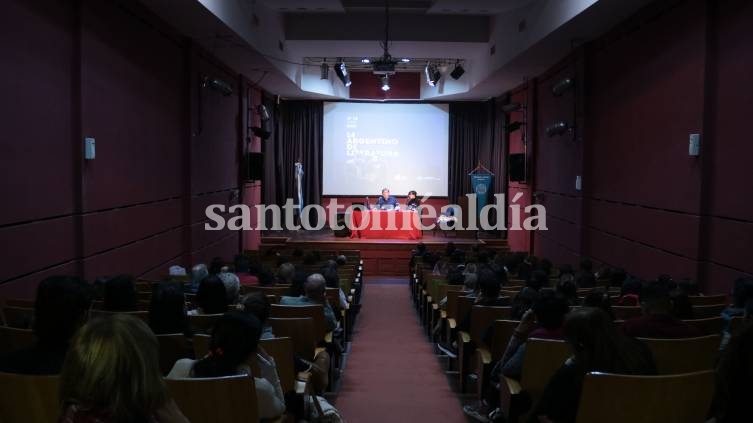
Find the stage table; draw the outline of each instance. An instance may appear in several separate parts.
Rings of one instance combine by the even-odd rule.
[[[414,221],[416,213],[415,211],[392,210],[388,211],[374,210],[363,211],[359,210],[353,210],[350,219],[351,239],[396,239],[417,240],[421,239],[422,234],[417,221]],[[386,229],[389,225],[391,219],[395,229]],[[368,218],[368,222],[364,221]]]

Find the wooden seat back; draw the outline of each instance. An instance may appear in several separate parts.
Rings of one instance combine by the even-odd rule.
[[[184,334],[180,333],[176,333],[172,334],[161,334],[156,336],[159,343],[160,367],[163,375],[167,375],[174,365],[177,360],[184,358],[190,358],[191,355],[188,349],[188,343]]]
[[[207,334],[194,334],[192,338],[192,343],[194,352],[194,356],[196,359],[200,359],[207,355],[209,350],[209,346],[211,341],[211,335]]]
[[[339,293],[340,289],[338,288],[332,288],[328,287],[325,291],[325,295],[331,307],[339,307],[340,305],[340,298]]]
[[[492,359],[492,362],[496,362],[497,360],[501,359],[514,332],[520,322],[516,320],[497,319],[493,323],[493,335],[491,343],[489,347]]]
[[[235,375],[227,377],[166,379],[166,384],[171,396],[179,408],[189,421],[195,423],[233,422],[242,423],[255,423],[259,421],[257,400],[255,386],[253,377],[249,375]]]
[[[698,319],[711,318],[720,316],[722,312],[728,306],[725,304],[713,304],[709,305],[692,305],[693,315],[693,319]]]
[[[210,333],[216,321],[224,314],[218,313],[216,314],[210,314],[188,315],[189,326],[194,332],[199,333]]]
[[[27,329],[31,328],[33,320],[34,312],[34,308],[22,307],[6,306],[2,308],[3,318],[6,326],[8,326],[23,329]]]
[[[328,331],[326,325],[323,306],[319,304],[305,305],[288,305],[272,304],[270,312],[270,317],[277,318],[312,318],[314,333],[317,341],[324,339],[325,335]]]
[[[471,339],[476,343],[477,347],[488,347],[484,342],[485,335],[496,320],[501,319],[510,319],[511,307],[498,307],[474,306],[471,308],[470,327],[470,331]]]
[[[646,344],[652,352],[658,373],[661,375],[686,373],[713,369],[718,355],[721,339],[720,335],[708,335],[703,337],[672,339],[653,339],[641,338],[640,340]]]
[[[612,423],[700,423],[704,422],[712,399],[714,384],[714,375],[712,370],[674,375],[650,376],[620,375],[603,373],[587,373],[582,388],[576,423],[594,423],[608,421]]]
[[[254,292],[261,292],[266,295],[270,295],[283,296],[288,295],[290,290],[290,285],[259,286],[251,285],[242,285],[241,288],[241,294],[245,295],[246,294]]]
[[[718,294],[720,295],[698,296],[689,296],[688,298],[690,302],[693,306],[712,305],[723,304],[727,305],[729,301],[727,294]]]
[[[467,294],[466,292],[460,291],[447,291],[447,302],[445,307],[447,318],[451,318],[456,319],[458,315],[458,308],[459,298]]]
[[[265,350],[275,361],[277,371],[283,392],[288,392],[295,389],[296,373],[294,367],[294,350],[292,338],[286,337],[280,337],[278,338],[266,339],[260,340],[259,346]],[[252,364],[253,374],[260,375],[258,365],[255,360]]]
[[[303,359],[313,361],[318,338],[315,336],[313,319],[309,318],[270,318],[268,321],[276,337],[287,337],[292,339],[294,353]]]
[[[642,308],[639,306],[618,306],[612,305],[612,310],[616,320],[628,320],[632,318],[642,316]]]
[[[529,393],[535,405],[543,392],[549,380],[560,367],[564,364],[566,360],[571,354],[571,350],[569,346],[565,341],[530,338],[526,343],[526,349],[523,361],[521,385],[524,390]]]
[[[720,334],[724,327],[725,323],[723,319],[719,316],[710,318],[683,320],[684,322],[693,326],[699,329],[703,334],[708,335]]]
[[[0,354],[18,350],[32,347],[37,342],[32,330],[15,328],[7,326],[0,326]]]
[[[5,373],[0,373],[0,415],[0,422],[48,423],[58,421],[60,413],[59,391],[59,376],[55,375],[51,376],[28,375]]]
[[[117,314],[129,315],[129,316],[137,318],[143,321],[148,324],[149,322],[149,311],[140,311],[118,312],[113,312],[101,310],[91,310],[90,315],[90,319],[101,317],[108,317]]]
[[[36,300],[32,299],[7,298],[5,301],[5,306],[14,307],[31,308],[33,309],[35,305],[35,301]]]

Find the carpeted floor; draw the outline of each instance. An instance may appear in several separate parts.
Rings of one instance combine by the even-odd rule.
[[[336,406],[348,423],[423,422],[468,422],[461,409],[461,404],[456,394],[451,390],[444,373],[423,333],[411,304],[407,281],[400,282],[392,277],[366,281],[361,311]]]

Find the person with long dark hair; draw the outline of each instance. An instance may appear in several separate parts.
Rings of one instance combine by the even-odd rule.
[[[600,308],[584,307],[569,313],[564,324],[564,335],[574,354],[550,379],[539,401],[530,416],[529,422],[551,421],[561,423],[575,422],[577,414],[582,384],[586,373],[591,372],[601,372],[634,375],[656,375],[656,368],[650,350],[637,340],[627,337],[615,328],[610,317]]]
[[[152,285],[152,295],[149,307],[149,326],[156,335],[165,334],[183,333],[187,336],[191,336],[185,305],[185,297],[181,285],[176,282],[163,282]]]
[[[189,315],[212,314],[224,313],[227,309],[228,304],[225,286],[220,278],[213,274],[203,279],[200,284],[196,296],[196,302],[197,308],[188,312]]]
[[[178,360],[166,378],[183,378],[192,377],[197,378],[218,377],[242,374],[251,374],[251,369],[249,363],[253,360],[258,364],[261,375],[254,378],[260,418],[265,419],[278,417],[285,412],[284,396],[276,369],[274,359],[261,349],[258,345],[262,329],[261,324],[257,318],[248,313],[235,310],[227,313],[218,319],[214,327],[207,355],[198,360],[184,359]]]

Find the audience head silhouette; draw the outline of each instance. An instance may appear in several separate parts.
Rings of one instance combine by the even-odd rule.
[[[220,278],[216,275],[211,275],[202,280],[199,286],[196,296],[197,307],[198,306],[203,314],[213,314],[222,313],[227,310],[227,298],[225,286]]]
[[[104,292],[104,309],[108,311],[118,312],[133,311],[137,309],[138,300],[134,278],[129,275],[118,275],[106,281]]]
[[[186,313],[185,302],[185,298],[182,287],[179,283],[171,282],[160,282],[152,285],[152,295],[149,307],[149,326],[155,334],[187,333],[189,327]]]
[[[193,373],[195,377],[216,377],[236,374],[240,366],[248,361],[249,357],[256,351],[261,333],[261,324],[257,318],[249,314],[238,311],[230,311],[218,319],[213,328],[208,354],[194,364]]]

